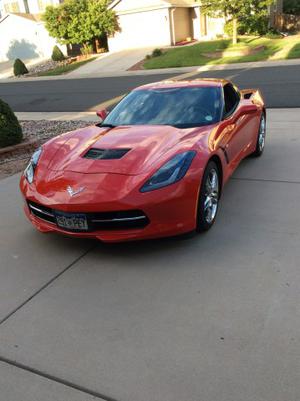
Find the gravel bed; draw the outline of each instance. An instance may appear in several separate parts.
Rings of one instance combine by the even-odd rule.
[[[29,73],[25,75],[28,76],[30,76],[53,69],[60,65],[61,64],[50,59],[45,61],[44,61],[28,68],[29,69]]]
[[[23,130],[24,138],[32,140],[38,138],[44,141],[50,138],[61,134],[67,132],[86,127],[92,125],[93,123],[85,121],[77,120],[79,121],[68,120],[70,121],[55,121],[41,120],[39,121],[20,121]]]
[[[70,131],[89,126],[93,123],[89,122],[83,121],[53,121],[42,120],[38,121],[20,121],[23,130],[24,138],[29,140],[38,139],[43,143],[51,138]],[[7,177],[23,170],[31,156],[32,152],[18,151],[7,154],[0,157],[0,179]]]

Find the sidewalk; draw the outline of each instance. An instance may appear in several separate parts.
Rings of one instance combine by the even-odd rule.
[[[39,112],[15,112],[17,118],[22,121],[38,121],[42,120],[53,121],[65,121],[72,120],[76,121],[80,120],[83,121],[100,122],[99,118],[95,112]]]
[[[248,69],[272,67],[289,66],[300,66],[300,59],[293,59],[291,60],[267,61],[253,62],[230,64],[210,65],[200,66],[171,68],[148,70],[126,71],[117,72],[111,71],[103,71],[100,73],[90,73],[86,75],[81,74],[76,76],[70,74],[58,76],[40,77],[16,78],[16,82],[26,82],[35,81],[56,80],[77,79],[98,78],[119,77],[126,76],[150,75],[173,74],[180,74],[192,72],[217,71],[224,70],[229,70]],[[12,79],[0,79],[0,83],[11,83]]]

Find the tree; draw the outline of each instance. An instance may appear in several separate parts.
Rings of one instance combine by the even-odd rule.
[[[285,0],[283,4],[283,7],[284,13],[289,14],[300,15],[300,4],[299,0]]]
[[[106,34],[109,35],[114,34],[118,29],[117,19],[114,11],[108,9],[109,0],[67,0],[58,6],[48,6],[43,17],[45,22],[45,25],[50,35],[58,40],[62,44],[80,44],[87,47],[93,43],[94,39],[101,37]]]
[[[237,44],[237,34],[238,22],[241,21],[245,22],[249,18],[260,18],[263,14],[267,19],[268,13],[268,6],[274,2],[274,0],[201,0],[201,8],[204,13],[214,17],[225,17],[226,20],[232,20],[233,26],[233,44]]]

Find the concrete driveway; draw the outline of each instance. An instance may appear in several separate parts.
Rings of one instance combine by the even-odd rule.
[[[147,54],[151,54],[154,48],[152,46],[151,48],[147,47],[148,48],[131,49],[115,52],[104,54],[100,56],[95,60],[79,68],[68,74],[68,78],[75,78],[83,76],[87,76],[100,77],[108,73],[121,73],[128,70],[131,67],[136,64],[140,61],[144,59]]]
[[[300,392],[300,215],[299,210],[300,188],[300,149],[299,110],[269,110],[269,130],[266,152],[262,158],[245,160],[225,190],[218,221],[213,230],[203,236],[118,245],[110,245],[36,233],[23,216],[18,189],[18,175],[0,182],[1,211],[0,220],[0,401],[71,400],[89,401],[95,399],[123,401],[298,401]]]

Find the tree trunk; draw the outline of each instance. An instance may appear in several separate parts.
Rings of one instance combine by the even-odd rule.
[[[233,20],[233,38],[232,38],[234,46],[236,43],[237,45],[237,20],[235,17]]]

